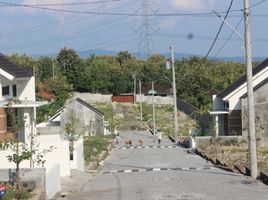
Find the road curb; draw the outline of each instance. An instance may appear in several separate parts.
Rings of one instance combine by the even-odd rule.
[[[114,170],[108,171],[103,172],[103,174],[110,174],[127,173],[144,172],[149,172],[166,171],[194,171],[209,170],[213,168],[209,166],[204,166],[206,167],[185,167],[169,168],[151,168],[135,169],[118,170]]]

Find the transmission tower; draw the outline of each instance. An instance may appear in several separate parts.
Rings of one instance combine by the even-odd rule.
[[[158,12],[151,9],[152,0],[141,0],[141,8],[139,9],[141,13],[141,25],[139,29],[138,30],[139,34],[139,38],[138,51],[143,55],[145,55],[146,59],[151,55],[153,48],[153,41],[152,37],[153,35],[157,30],[154,29],[152,25],[152,23],[150,19],[149,15],[152,11],[153,13]]]

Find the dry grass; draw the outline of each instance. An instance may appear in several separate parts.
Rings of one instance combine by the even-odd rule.
[[[238,143],[234,145],[229,145],[215,144],[207,146],[202,146],[198,149],[209,157],[215,159],[217,159],[226,164],[230,167],[232,167],[235,165],[241,168],[242,169],[249,165],[249,158],[248,147],[246,143],[242,144]],[[258,170],[261,171],[268,173],[268,147],[261,146],[263,147],[257,147],[258,166]]]

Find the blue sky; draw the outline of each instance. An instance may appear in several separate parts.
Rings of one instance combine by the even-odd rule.
[[[96,49],[112,50],[114,51],[127,50],[130,52],[137,52],[139,48],[140,37],[141,33],[140,29],[142,20],[140,16],[125,16],[103,15],[75,14],[41,10],[23,7],[10,7],[0,6],[0,24],[1,28],[0,39],[0,51],[5,54],[20,53],[24,53],[32,55],[37,54],[57,53],[63,46],[73,48],[78,51]],[[168,47],[172,44],[176,52],[202,55],[206,54],[219,28],[221,21],[218,17],[214,16],[210,17],[198,16],[156,16],[148,18],[150,25],[152,53],[162,53],[168,51]],[[213,10],[220,12],[226,11],[230,3],[230,0],[149,0],[150,4],[149,13],[161,14],[166,13],[197,13],[210,12]],[[251,5],[261,2],[259,5],[251,8],[252,14],[251,24],[253,56],[258,57],[267,57],[268,53],[268,35],[266,34],[268,25],[268,16],[259,16],[262,14],[266,15],[268,6],[268,1],[254,0],[250,0]],[[76,6],[64,6],[64,9],[78,11],[121,13],[140,14],[141,0],[122,0],[113,2],[99,3]],[[211,52],[210,56],[226,57],[239,56],[243,56],[242,41],[234,34],[231,39],[221,51],[218,51],[232,32],[231,29],[224,25],[218,41]],[[91,2],[95,0],[7,0],[1,2],[5,2],[23,4],[37,4],[52,3]],[[235,27],[241,21],[242,15],[242,11],[230,12],[230,17],[226,20]],[[243,8],[243,0],[235,0],[231,10],[238,10]],[[237,29],[243,36],[243,20]],[[49,8],[63,9],[58,6]]]

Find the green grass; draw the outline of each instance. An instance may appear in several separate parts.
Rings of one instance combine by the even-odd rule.
[[[22,191],[16,191],[16,190],[9,186],[8,185],[6,192],[6,193],[2,198],[2,199],[0,198],[2,200],[9,200],[18,199],[25,200],[31,198],[32,194],[30,192]]]

